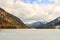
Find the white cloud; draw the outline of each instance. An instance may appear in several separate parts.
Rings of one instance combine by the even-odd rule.
[[[20,18],[23,22],[27,23],[28,22],[28,23],[32,23],[33,22],[41,20],[40,21],[50,21],[56,18],[56,17],[60,16],[60,14],[59,14],[60,12],[57,14],[57,11],[59,11],[60,9],[59,8],[60,8],[58,4],[56,7],[55,4],[49,4],[49,5],[40,5],[35,3],[34,4],[25,3],[20,0],[16,0],[16,2],[14,3],[14,0],[2,0],[0,1],[0,7],[4,8],[6,11],[10,12],[12,14]],[[53,0],[56,1],[56,3],[58,3],[57,0]],[[32,19],[34,19],[32,20]],[[36,20],[36,19],[38,19]],[[59,1],[59,0],[58,0]],[[54,6],[55,6],[55,7]],[[58,6],[58,7],[57,7]]]

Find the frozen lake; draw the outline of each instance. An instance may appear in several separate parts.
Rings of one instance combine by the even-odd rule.
[[[0,40],[60,40],[60,30],[58,29],[52,30],[54,29],[50,30],[52,29],[45,29],[47,30],[43,29],[42,30],[40,29],[41,30],[38,29],[34,30],[36,29],[26,29],[28,30],[22,29],[15,29],[17,30],[13,29],[8,29],[4,30],[4,29],[0,31]]]

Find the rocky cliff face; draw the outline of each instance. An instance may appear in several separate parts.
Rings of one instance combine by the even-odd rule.
[[[7,29],[14,29],[18,28],[16,29],[23,28],[27,28],[25,24],[18,18],[11,14],[7,12],[1,8],[0,9],[0,28]]]

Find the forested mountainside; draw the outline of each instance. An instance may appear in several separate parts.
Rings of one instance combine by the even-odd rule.
[[[28,28],[26,26],[20,19],[13,15],[5,11],[4,9],[0,8],[0,28],[7,29],[15,29],[24,28]]]

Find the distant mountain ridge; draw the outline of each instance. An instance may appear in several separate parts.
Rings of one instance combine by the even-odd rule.
[[[57,29],[55,28],[60,29],[60,16],[55,19],[49,22],[48,22],[42,26],[43,29],[44,28],[55,29]],[[37,28],[41,28],[41,27],[37,27]],[[59,28],[57,28],[57,27],[58,27]]]
[[[28,27],[33,28],[42,26],[46,23],[42,22],[38,21],[39,22],[35,22],[31,24],[26,24]]]
[[[31,23],[33,24],[26,25],[34,28],[43,29],[56,29],[54,28],[60,29],[60,16],[55,19],[51,21],[46,23],[40,22],[39,21],[37,22]]]
[[[20,19],[13,15],[5,11],[4,9],[0,8],[0,28],[8,29],[6,28],[10,29],[17,28],[17,29],[22,28],[27,28],[27,27]]]
[[[54,28],[59,25],[60,25],[60,16],[55,19],[47,23],[46,26],[49,26]]]

